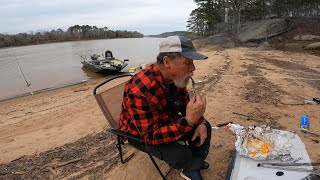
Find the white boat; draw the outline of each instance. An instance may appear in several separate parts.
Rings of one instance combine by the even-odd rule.
[[[116,73],[120,71],[128,65],[126,62],[126,61],[130,61],[127,59],[121,60],[114,58],[112,52],[108,50],[105,52],[105,56],[104,58],[102,57],[101,59],[100,55],[95,54],[91,55],[89,61],[85,56],[81,56],[82,60],[81,62],[83,65],[85,67],[89,69],[94,72],[99,73],[104,73],[109,74]]]

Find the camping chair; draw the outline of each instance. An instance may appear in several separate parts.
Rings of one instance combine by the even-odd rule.
[[[119,126],[121,107],[123,96],[124,88],[126,81],[119,84],[109,89],[105,89],[110,83],[108,83],[117,79],[126,79],[125,77],[133,75],[127,74],[110,78],[96,86],[93,91],[93,93],[104,115],[109,123],[110,127],[105,130],[108,132],[114,134],[117,138],[117,142],[116,146],[119,151],[119,155],[122,163],[123,164],[130,160],[133,155],[129,157],[125,160],[123,159],[122,150],[122,145],[124,145],[124,139],[127,138],[139,141],[140,142],[144,142],[143,139],[138,138],[135,136],[123,132],[118,130]],[[152,155],[147,153],[161,176],[164,180],[166,177],[161,171],[159,167],[156,163]],[[99,93],[96,92],[99,88]],[[100,91],[100,89],[104,89],[104,90]]]

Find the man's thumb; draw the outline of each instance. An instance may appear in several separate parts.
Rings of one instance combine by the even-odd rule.
[[[196,100],[195,94],[190,98],[190,102],[194,103]]]
[[[196,139],[197,135],[195,132],[192,137],[191,141],[194,141]]]

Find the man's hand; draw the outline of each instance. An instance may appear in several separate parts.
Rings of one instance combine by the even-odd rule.
[[[201,146],[204,142],[207,137],[207,129],[205,124],[200,124],[196,129],[191,140],[193,141],[198,137],[200,138],[200,142],[196,144],[197,147]]]
[[[186,112],[186,116],[190,123],[195,124],[203,115],[205,111],[206,107],[206,99],[204,95],[201,96],[198,92],[195,92],[195,93],[191,98],[188,104],[187,103]]]

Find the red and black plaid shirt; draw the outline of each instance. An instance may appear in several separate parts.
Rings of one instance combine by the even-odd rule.
[[[155,65],[150,65],[145,70],[141,71],[132,77],[128,82],[125,87],[121,113],[120,118],[120,126],[119,130],[134,135],[138,135],[143,138],[146,143],[156,145],[173,142],[176,141],[189,131],[193,129],[187,122],[184,117],[185,115],[186,105],[189,100],[188,92],[186,88],[174,88],[174,98],[180,102],[180,107],[176,108],[169,107],[169,102],[172,98],[169,93],[164,83],[163,79],[157,66]],[[198,123],[205,121],[205,120],[202,116]]]

